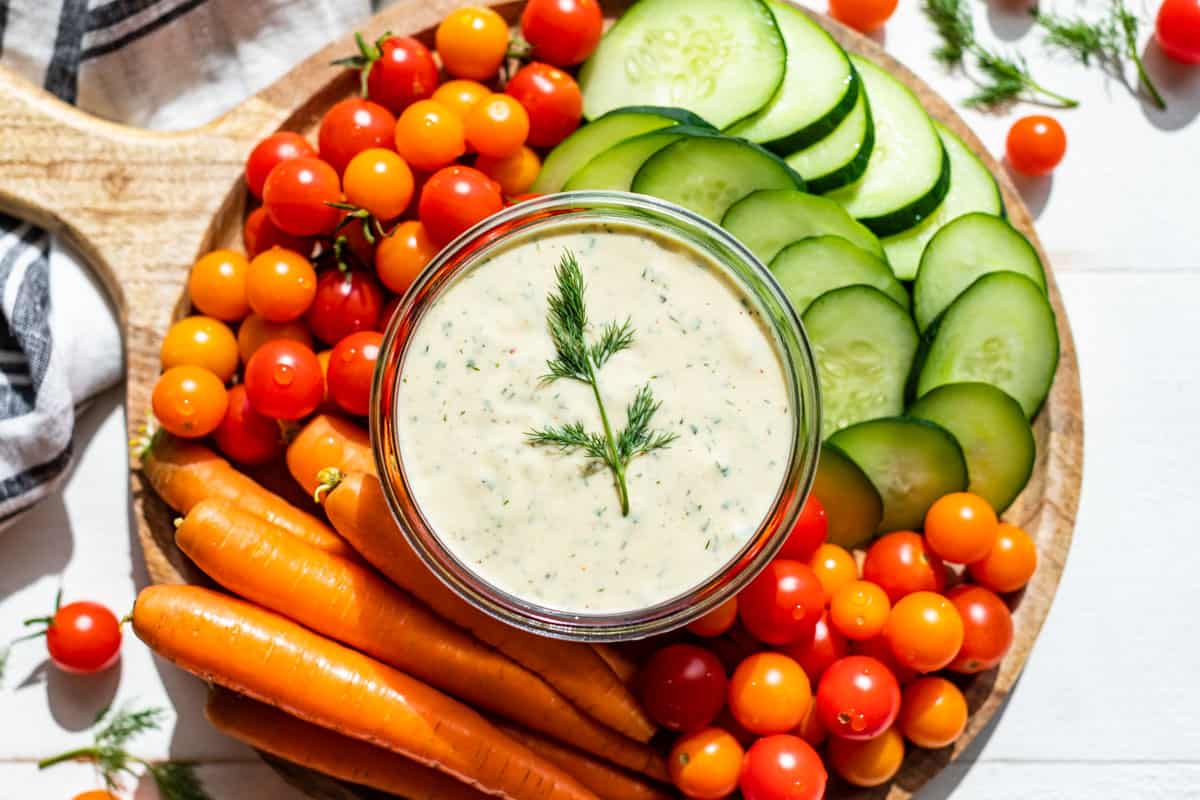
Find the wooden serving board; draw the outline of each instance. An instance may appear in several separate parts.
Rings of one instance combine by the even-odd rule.
[[[257,140],[281,128],[312,135],[325,108],[357,90],[357,80],[347,72],[329,68],[329,61],[356,51],[351,36],[345,36],[304,61],[285,77],[203,128],[175,133],[148,132],[109,123],[81,113],[7,71],[0,70],[0,208],[43,226],[70,240],[97,272],[112,295],[124,330],[127,379],[126,420],[134,433],[149,416],[151,391],[159,371],[159,345],[169,325],[188,310],[184,289],[190,266],[200,254],[225,245],[239,250],[246,193],[241,175],[246,156]],[[965,735],[952,747],[933,752],[913,748],[899,777],[886,787],[866,792],[831,783],[831,797],[907,798],[969,745],[1010,693],[1049,611],[1072,537],[1082,475],[1083,423],[1076,353],[1058,287],[1028,211],[1009,178],[947,102],[872,41],[819,14],[813,15],[847,50],[870,58],[912,87],[929,113],[964,139],[998,179],[1012,223],[1034,243],[1046,265],[1050,296],[1057,314],[1062,353],[1053,389],[1034,426],[1039,451],[1032,481],[1005,517],[1027,529],[1036,539],[1040,557],[1039,570],[1016,604],[1014,646],[998,669],[972,679],[965,691],[972,715]],[[149,573],[156,582],[181,582],[199,578],[173,544],[172,514],[142,480],[131,464],[131,502]],[[360,28],[371,41],[386,31],[417,36],[431,46],[436,23],[462,0],[401,0]],[[329,781],[288,769],[288,777],[317,796],[331,796]],[[484,0],[512,22],[520,13],[521,3]],[[610,19],[629,2],[603,2]]]

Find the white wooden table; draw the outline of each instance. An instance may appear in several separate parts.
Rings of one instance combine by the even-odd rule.
[[[981,37],[1004,43],[1021,36],[1020,47],[1044,84],[1083,101],[1076,111],[1055,113],[1068,131],[1069,155],[1052,178],[1019,181],[1059,276],[1079,350],[1087,430],[1085,482],[1075,540],[1056,602],[1013,699],[968,755],[929,785],[922,797],[984,800],[1022,798],[1200,798],[1200,694],[1195,693],[1198,649],[1194,586],[1200,551],[1195,519],[1200,500],[1194,469],[1200,434],[1200,158],[1200,69],[1177,68],[1151,47],[1146,58],[1172,106],[1166,114],[1154,111],[1113,80],[1044,52],[1022,6],[991,0],[991,10],[977,6]],[[15,651],[0,702],[0,800],[64,798],[97,785],[87,765],[64,765],[43,774],[34,769],[36,759],[80,744],[96,710],[113,699],[172,708],[172,721],[160,735],[145,736],[134,748],[140,756],[196,759],[213,796],[222,800],[297,796],[247,750],[213,733],[202,718],[202,685],[155,658],[129,636],[120,667],[97,679],[68,678],[42,666],[44,651],[36,644]],[[75,597],[93,597],[124,611],[147,580],[129,526],[125,428],[119,392],[112,392],[83,415],[76,440],[81,459],[61,499],[50,500],[0,540],[0,638],[9,636],[20,618],[44,613],[60,583]],[[934,39],[914,0],[905,0],[886,30],[886,46],[952,101],[968,94],[968,82],[945,74],[928,54]],[[967,117],[988,146],[1000,154],[1008,124],[1029,105],[996,116],[970,112]],[[140,800],[157,797],[147,779],[129,791]]]

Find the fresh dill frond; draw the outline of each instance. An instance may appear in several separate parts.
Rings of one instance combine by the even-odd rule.
[[[618,456],[627,463],[633,458],[668,446],[678,438],[677,434],[651,430],[650,426],[653,416],[661,406],[661,402],[655,400],[650,385],[646,384],[639,389],[632,403],[627,406],[627,424],[618,437],[617,446]]]
[[[626,319],[624,323],[618,324],[609,322],[602,330],[601,337],[591,348],[590,354],[593,362],[597,368],[601,368],[610,357],[632,346],[634,335],[630,320]]]
[[[150,765],[146,768],[154,780],[161,796],[166,800],[211,800],[195,771],[195,763],[180,761],[168,761]]]
[[[556,446],[563,450],[581,449],[591,458],[604,461],[608,456],[607,441],[600,435],[586,432],[582,422],[574,422],[555,428],[547,428],[531,431],[526,435],[531,443]]]
[[[588,320],[584,297],[585,287],[583,276],[573,253],[567,251],[556,269],[558,292],[547,297],[549,309],[547,325],[556,351],[556,358],[548,362],[548,373],[544,380],[551,381],[566,377],[586,383],[590,381],[591,368],[585,336]]]
[[[923,11],[934,25],[941,40],[941,44],[933,50],[933,55],[947,67],[960,66],[966,54],[974,41],[974,28],[969,8],[957,0],[924,0]]]

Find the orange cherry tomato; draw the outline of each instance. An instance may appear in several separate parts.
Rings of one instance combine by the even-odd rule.
[[[898,531],[886,535],[876,540],[868,550],[863,567],[863,578],[882,587],[893,604],[905,595],[917,591],[940,591],[945,587],[946,571],[943,562],[929,550],[923,537],[912,531]]]
[[[815,748],[820,746],[828,737],[828,733],[822,723],[816,710],[816,704],[813,703],[801,724],[792,733],[798,736]]]
[[[497,93],[489,96],[472,107],[464,118],[465,134],[468,144],[482,155],[494,158],[505,158],[518,152],[524,144],[529,133],[530,125],[529,116],[524,107],[514,98],[506,94]]]
[[[903,689],[898,728],[908,740],[919,747],[934,749],[945,747],[953,743],[965,729],[968,717],[968,707],[962,692],[951,682],[942,677],[921,677]]]
[[[388,236],[381,240],[376,250],[375,262],[377,274],[381,282],[391,291],[397,294],[403,294],[438,251],[437,247],[429,237],[423,225],[418,220],[409,220],[399,224]]]
[[[998,665],[1012,644],[1013,636],[1013,625],[1011,613],[1003,600],[990,590],[980,586],[958,586],[948,594],[948,598],[954,605],[963,621],[964,633],[963,642],[957,655],[949,665],[950,670],[966,674],[973,674],[990,669]]]
[[[262,206],[250,212],[245,221],[243,229],[243,242],[248,255],[252,258],[262,252],[276,246],[295,251],[305,255],[311,254],[313,247],[312,240],[286,233],[279,229],[270,219]]]
[[[980,496],[967,492],[957,492],[940,497],[927,511],[924,523],[924,534],[926,542],[930,549],[945,561],[964,564],[979,560],[990,552],[996,540],[998,522],[995,512],[987,501]]]
[[[514,197],[525,193],[533,183],[541,169],[541,161],[533,150],[523,145],[519,150],[507,157],[498,159],[480,155],[475,162],[475,167],[500,184],[502,192],[509,197]]]
[[[829,742],[828,755],[830,766],[844,779],[855,786],[870,787],[882,785],[894,777],[903,762],[905,750],[903,735],[893,726],[874,739],[859,741],[835,737]]]
[[[1017,120],[1010,129],[1006,141],[1006,155],[1011,166],[1018,172],[1031,176],[1047,175],[1060,163],[1066,151],[1067,143],[1064,129],[1054,118],[1043,115],[1032,115]]]
[[[447,107],[434,100],[421,100],[412,104],[401,114],[395,129],[396,150],[412,167],[420,170],[433,171],[452,163],[466,152],[464,124],[461,118]]]
[[[811,557],[810,565],[822,586],[827,604],[838,589],[858,579],[858,569],[853,555],[844,548],[832,543],[822,543]]]
[[[238,365],[238,347],[233,332],[222,322],[206,316],[192,316],[179,321],[170,328],[163,342],[160,353],[163,369],[184,365],[192,365],[206,368],[215,374],[223,383],[227,383],[233,375]]]
[[[204,255],[195,263],[189,276],[188,289],[192,304],[203,314],[224,321],[238,321],[251,312],[246,296],[246,276],[250,264],[245,256],[233,250],[217,250]]]
[[[780,653],[762,652],[747,657],[735,670],[729,684],[729,708],[735,719],[747,730],[760,735],[769,735],[789,732],[800,724],[812,705],[812,689],[807,675],[796,661]]]
[[[918,677],[918,673],[898,662],[885,635],[881,634],[871,639],[851,642],[850,651],[856,655],[862,655],[871,657],[883,663],[892,673],[900,685],[905,685]]]
[[[227,406],[227,391],[221,380],[209,370],[197,366],[183,365],[169,369],[161,375],[155,385],[152,395],[152,408],[155,416],[164,429],[175,435],[186,438],[198,438],[213,432],[224,418]]]
[[[885,635],[898,662],[918,672],[926,673],[942,669],[953,661],[963,643],[964,631],[963,620],[952,602],[942,595],[933,592],[921,591],[905,596],[894,605],[885,626]]]
[[[995,544],[989,553],[981,559],[968,565],[968,570],[972,578],[985,587],[1001,593],[1013,592],[1023,588],[1035,572],[1038,558],[1036,546],[1031,537],[1022,528],[1006,523],[1000,523]]]
[[[829,0],[829,13],[837,20],[863,33],[870,33],[882,27],[897,8],[898,0]]]
[[[412,172],[405,161],[393,151],[381,148],[372,148],[359,153],[350,160],[343,177],[343,186],[347,201],[351,204],[368,211],[379,220],[388,220],[401,215],[409,205],[413,196],[414,184]]]
[[[120,800],[119,796],[103,790],[91,790],[76,795],[72,800]]]
[[[478,103],[492,94],[491,90],[477,81],[462,79],[448,80],[436,89],[431,99],[440,103],[459,117],[464,120],[471,109]]]
[[[507,54],[509,43],[509,28],[504,19],[492,9],[472,6],[458,9],[447,15],[437,28],[435,36],[436,47],[446,72],[454,77],[478,80],[488,80],[495,77]]]
[[[719,728],[708,728],[683,736],[674,744],[668,758],[668,766],[672,783],[687,797],[696,800],[721,800],[736,789],[743,759],[743,749],[736,739],[729,733]]]
[[[263,345],[270,341],[281,339],[291,340],[311,348],[313,342],[311,333],[306,323],[301,319],[281,323],[271,322],[256,314],[252,314],[243,321],[238,330],[237,339],[239,356],[243,364],[248,363],[253,354]]]
[[[737,597],[733,596],[687,626],[687,630],[699,636],[709,638],[719,636],[728,631],[735,624],[737,617]]]
[[[298,253],[280,248],[274,248],[257,256],[251,261],[246,281],[247,298],[253,311],[271,322],[286,322],[302,316],[311,305],[316,294],[317,284],[315,271],[308,259]]]
[[[834,628],[849,639],[857,641],[871,639],[880,634],[883,630],[891,609],[891,605],[886,593],[877,585],[868,581],[857,580],[846,584],[837,589],[832,596],[829,610],[830,620]]]

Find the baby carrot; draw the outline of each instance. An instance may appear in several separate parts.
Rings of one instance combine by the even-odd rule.
[[[286,458],[288,469],[294,478],[311,497],[319,485],[318,473],[325,468],[334,467],[345,472],[362,472],[376,474],[376,470],[368,431],[350,420],[330,414],[319,414],[311,419],[292,440],[287,449]]]
[[[634,660],[625,652],[611,645],[605,644],[593,644],[592,647],[624,685],[631,685],[637,676],[638,666]]]

